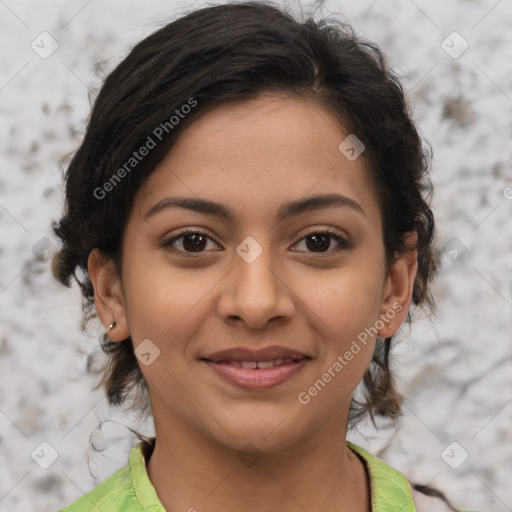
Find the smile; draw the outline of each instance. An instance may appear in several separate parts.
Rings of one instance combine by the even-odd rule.
[[[206,359],[201,360],[220,377],[225,381],[231,384],[244,389],[253,390],[269,389],[283,383],[299,372],[310,359],[306,356],[299,359],[289,358],[279,358],[268,361],[213,361]]]
[[[245,368],[246,369],[266,369],[281,366],[284,364],[289,364],[297,360],[293,358],[288,358],[284,359],[282,358],[278,358],[270,361],[219,361],[216,363],[228,364],[232,366]]]

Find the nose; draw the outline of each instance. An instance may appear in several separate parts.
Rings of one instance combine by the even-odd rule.
[[[224,288],[218,303],[218,314],[224,321],[234,324],[244,324],[253,329],[263,329],[270,321],[277,322],[284,322],[292,317],[295,311],[294,298],[289,276],[284,276],[283,265],[276,265],[270,249],[265,249],[252,261],[237,254],[234,259],[234,266],[224,279]]]

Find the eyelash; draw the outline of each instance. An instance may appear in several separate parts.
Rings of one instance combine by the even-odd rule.
[[[299,252],[305,252],[316,257],[321,257],[330,256],[345,250],[351,249],[353,245],[350,241],[340,235],[338,231],[328,228],[312,231],[304,235],[297,243],[313,235],[329,235],[338,243],[340,247],[333,251],[329,251],[322,253],[318,253],[306,251],[296,251]],[[172,244],[187,235],[192,234],[200,235],[212,240],[208,233],[196,228],[185,228],[182,232],[168,240],[167,240],[162,243],[162,247],[171,249],[182,254],[186,257],[190,257],[194,258],[199,257],[206,251],[196,253],[188,252],[172,247]]]

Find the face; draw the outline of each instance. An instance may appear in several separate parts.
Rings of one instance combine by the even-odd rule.
[[[123,240],[122,280],[90,259],[90,272],[95,286],[97,309],[106,326],[115,317],[119,326],[108,336],[119,341],[131,336],[149,387],[156,428],[190,428],[196,433],[237,450],[250,443],[265,452],[338,432],[344,435],[351,395],[369,365],[377,335],[385,338],[395,332],[406,314],[415,273],[414,258],[399,260],[387,276],[378,199],[363,157],[350,161],[337,148],[349,134],[324,107],[316,102],[267,94],[247,102],[219,107],[190,125],[159,167],[151,174],[137,194]],[[190,200],[177,205],[175,199]]]

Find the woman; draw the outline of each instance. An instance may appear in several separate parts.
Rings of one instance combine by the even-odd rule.
[[[455,510],[439,491],[410,483],[402,474],[346,439],[347,429],[368,414],[399,418],[401,398],[388,365],[392,339],[412,306],[434,308],[429,286],[436,269],[433,215],[422,193],[429,188],[428,159],[407,108],[402,89],[378,48],[354,35],[349,26],[330,20],[300,22],[273,4],[259,2],[231,3],[190,12],[141,41],[107,78],[94,105],[84,139],[66,171],[66,211],[54,228],[64,245],[54,264],[55,275],[67,286],[72,275],[79,281],[85,299],[84,326],[96,313],[107,331],[101,343],[109,357],[103,380],[110,403],[120,405],[133,398],[133,406],[153,415],[156,438],[144,439],[132,450],[128,465],[63,511],[275,510],[392,511]],[[363,400],[353,394],[361,380],[367,393]]]

